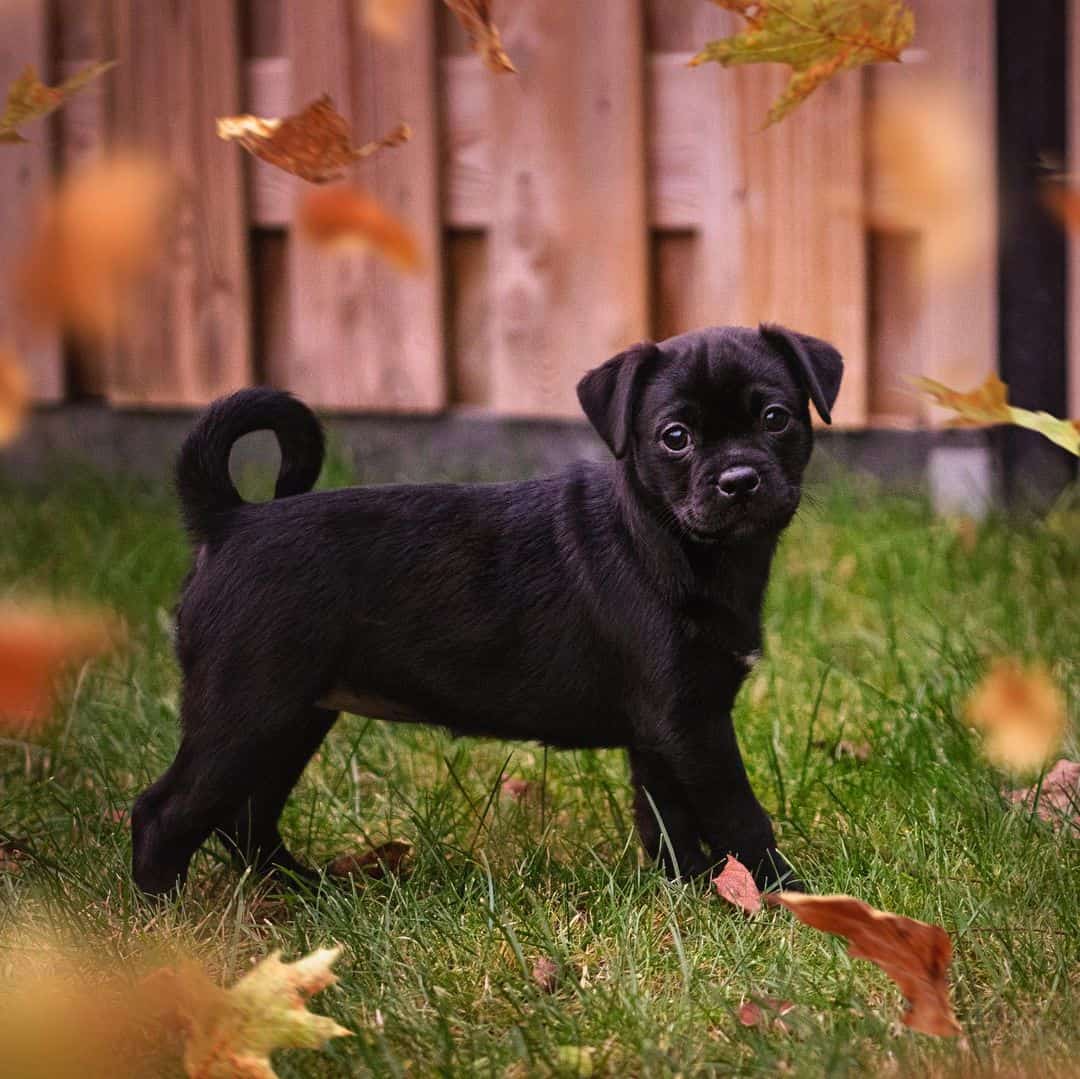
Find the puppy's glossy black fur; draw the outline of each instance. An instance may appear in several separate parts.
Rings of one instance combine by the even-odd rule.
[[[841,382],[842,358],[826,343],[778,327],[708,329],[630,349],[587,374],[577,388],[584,411],[615,456],[607,465],[579,464],[551,478],[508,484],[387,486],[309,493],[322,467],[323,437],[314,415],[290,395],[265,389],[244,390],[211,406],[185,441],[178,463],[178,488],[196,557],[178,608],[177,647],[183,672],[182,743],[173,765],[138,799],[133,815],[135,880],[146,893],[163,893],[183,883],[192,854],[215,831],[258,868],[308,872],[286,851],[277,819],[290,791],[342,708],[389,719],[440,724],[463,734],[537,740],[556,747],[625,747],[629,750],[637,824],[646,849],[673,874],[696,875],[733,852],[766,883],[789,871],[744,770],[730,716],[735,695],[761,648],[760,608],[776,541],[795,513],[812,442],[809,401],[827,421]],[[274,502],[244,504],[229,477],[229,452],[238,437],[259,428],[275,431],[283,453]]]

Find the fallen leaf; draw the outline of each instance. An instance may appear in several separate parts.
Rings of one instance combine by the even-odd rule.
[[[197,963],[158,971],[144,981],[144,993],[157,1001],[163,1017],[170,1017],[184,1035],[184,1066],[190,1079],[275,1079],[269,1055],[278,1048],[321,1048],[329,1039],[352,1034],[330,1018],[307,1011],[308,999],[338,981],[331,969],[342,949],[319,949],[292,964],[281,963],[279,951],[265,958],[228,990],[216,985]]]
[[[908,1008],[902,1017],[903,1023],[916,1031],[942,1037],[960,1035],[962,1030],[952,1010],[946,978],[952,956],[951,941],[945,929],[902,916],[878,910],[859,900],[846,895],[814,896],[782,891],[777,899],[801,921],[820,930],[845,937],[849,941],[848,954],[855,958],[864,958],[876,964],[896,983],[908,1002]]]
[[[996,659],[969,697],[965,705],[965,716],[969,724],[983,733],[983,752],[994,765],[1020,772],[1038,770],[1056,753],[1066,732],[1067,718],[1064,698],[1042,665],[1036,664],[1026,668],[1013,659]]]
[[[138,286],[162,258],[178,190],[174,176],[163,164],[143,156],[125,155],[98,160],[64,178],[56,192],[41,207],[29,246],[16,273],[17,297],[40,324],[59,325],[87,343],[98,344],[110,340],[124,325],[137,304]]]
[[[767,124],[778,122],[837,72],[876,62],[899,61],[902,50],[911,42],[915,28],[915,16],[903,0],[846,0],[842,3],[819,0],[712,0],[717,6],[742,16],[748,25],[738,34],[708,43],[690,62],[691,67],[713,61],[725,66],[758,63],[784,63],[793,69],[790,83],[768,113]]]
[[[728,855],[723,869],[712,881],[718,895],[751,916],[761,910],[762,902],[761,894],[750,871],[733,855]]]
[[[122,641],[123,633],[119,621],[109,612],[94,610],[65,610],[41,606],[35,607],[8,603],[0,606],[0,729],[9,734],[24,735],[38,729],[52,714],[57,682],[66,668],[106,653]]]
[[[386,135],[357,147],[353,145],[347,122],[335,109],[330,96],[324,94],[297,113],[284,118],[261,118],[250,114],[218,118],[216,124],[217,136],[226,141],[234,141],[263,161],[312,183],[319,184],[341,178],[350,164],[375,153],[380,149],[398,146],[407,141],[413,133],[407,124],[400,124]]]
[[[833,756],[837,759],[850,758],[862,763],[866,762],[871,756],[871,746],[866,742],[855,743],[849,740],[841,739],[836,745]]]
[[[998,424],[1010,424],[1036,431],[1073,454],[1080,456],[1080,422],[1057,418],[1043,411],[1032,411],[1011,405],[1007,398],[1007,385],[995,375],[990,375],[982,385],[969,392],[958,391],[932,379],[918,378],[915,383],[940,406],[955,411],[958,417],[953,421],[955,426],[982,426]]]
[[[29,381],[28,376],[13,346],[0,343],[0,447],[11,443],[20,432],[29,404]]]
[[[26,858],[25,841],[16,839],[0,840],[0,872],[18,873],[21,869],[22,865]]]
[[[63,105],[67,98],[76,93],[93,80],[115,65],[115,61],[105,61],[91,64],[56,87],[50,87],[39,81],[34,67],[28,66],[10,86],[4,111],[0,119],[0,143],[19,143],[28,141],[17,131],[17,127],[29,121],[45,117]]]
[[[1068,827],[1080,834],[1080,763],[1061,758],[1042,779],[1041,783],[1037,783],[1029,788],[1007,792],[1007,796],[1012,802],[1021,804],[1029,810],[1034,806],[1039,817],[1053,825],[1055,829]]]
[[[297,224],[308,239],[317,245],[333,248],[349,248],[370,249],[403,271],[417,273],[423,268],[423,261],[418,244],[407,226],[389,212],[372,195],[353,187],[337,185],[326,189],[309,192],[302,201],[297,214]]]
[[[978,538],[978,522],[969,516],[964,515],[954,518],[950,522],[950,526],[956,537],[958,544],[965,554],[970,554],[976,549]]]
[[[381,879],[388,873],[398,876],[403,874],[405,861],[411,854],[413,848],[409,842],[401,840],[389,840],[360,853],[345,854],[334,859],[326,869],[331,875],[344,876],[362,875],[376,879]]]
[[[501,790],[504,795],[514,801],[522,801],[530,794],[533,785],[527,780],[517,777],[511,777],[504,779],[501,785]]]
[[[453,12],[464,29],[468,33],[473,50],[480,55],[488,69],[496,73],[512,73],[517,72],[503,46],[500,33],[493,20],[492,5],[491,0],[445,0],[447,7]]]
[[[738,1011],[738,1018],[741,1025],[746,1027],[771,1028],[781,1033],[788,1033],[788,1028],[781,1018],[794,1008],[794,1004],[788,1001],[783,1001],[773,998],[766,997],[742,1003]]]
[[[537,960],[532,969],[532,980],[544,993],[554,993],[557,987],[559,978],[559,969],[556,963],[548,957],[544,956]]]
[[[387,40],[400,41],[404,39],[407,25],[415,9],[415,0],[362,0],[362,18],[365,25],[372,33]]]
[[[929,288],[993,257],[995,217],[993,164],[979,135],[980,126],[967,88],[955,82],[943,82],[905,88],[902,94],[888,95],[873,102],[873,123],[869,126],[868,169],[873,178],[873,197],[868,204],[872,228],[891,233],[918,233],[920,254],[914,270]]]

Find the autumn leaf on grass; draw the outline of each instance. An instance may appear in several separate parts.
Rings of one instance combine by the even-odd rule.
[[[234,141],[263,161],[312,183],[320,184],[341,178],[349,165],[382,149],[400,145],[412,137],[408,124],[400,124],[388,134],[358,147],[353,145],[347,122],[335,109],[330,96],[325,94],[296,113],[284,118],[261,118],[250,114],[216,119],[218,137],[226,141]]]
[[[1080,763],[1061,758],[1040,781],[1029,788],[1007,792],[1007,796],[1012,802],[1020,804],[1029,810],[1034,808],[1040,818],[1052,824],[1055,829],[1067,827],[1080,835]]]
[[[137,303],[138,286],[158,264],[164,253],[177,194],[175,176],[155,159],[130,154],[101,159],[69,175],[41,208],[28,248],[16,272],[15,287],[18,298],[38,323],[60,326],[90,345],[108,342],[122,329]]]
[[[757,1000],[745,1001],[738,1010],[739,1023],[743,1026],[774,1030],[780,1033],[788,1033],[788,1028],[782,1018],[795,1008],[792,1002],[765,997]]]
[[[364,24],[374,34],[389,41],[401,41],[405,36],[406,28],[415,8],[415,0],[361,0],[361,11]]]
[[[396,876],[402,875],[405,869],[405,864],[412,854],[412,844],[403,840],[388,840],[362,852],[341,855],[328,864],[327,871],[333,876],[350,876],[361,875],[376,879],[382,879],[387,872]]]
[[[330,1018],[307,1011],[308,999],[338,981],[330,969],[342,949],[320,949],[293,963],[282,963],[277,952],[265,958],[228,990],[218,987],[197,964],[156,972],[145,981],[145,992],[159,1001],[162,1014],[172,1017],[184,1034],[184,1065],[190,1079],[275,1079],[269,1056],[275,1049],[298,1048],[320,1049],[329,1039],[352,1034]]]
[[[761,894],[750,871],[733,855],[729,855],[722,870],[712,881],[718,895],[751,916],[761,909],[762,903]]]
[[[922,378],[916,380],[916,385],[942,407],[950,409],[958,414],[953,423],[957,426],[980,426],[1000,424],[1011,424],[1035,431],[1072,453],[1080,456],[1080,422],[1057,418],[1045,412],[1028,410],[1011,405],[1007,398],[1007,385],[995,375],[991,375],[977,388],[968,392],[958,391],[932,379]]]
[[[915,28],[915,16],[903,0],[713,0],[720,8],[737,13],[748,21],[746,27],[735,36],[710,42],[689,62],[692,67],[711,61],[726,66],[760,63],[784,63],[792,68],[792,80],[768,113],[768,124],[779,121],[837,72],[876,62],[899,61],[902,50],[911,42]]]
[[[336,185],[327,189],[309,192],[300,204],[296,220],[302,232],[312,243],[329,248],[372,250],[398,268],[414,274],[423,269],[423,261],[418,244],[407,226],[383,207],[373,196],[355,187]]]
[[[19,126],[29,121],[45,117],[63,105],[67,98],[80,90],[90,82],[114,66],[115,61],[106,61],[92,64],[55,87],[50,87],[41,82],[32,66],[28,66],[9,88],[4,111],[0,118],[0,143],[19,143],[28,141],[16,130]]]
[[[22,736],[39,728],[52,714],[58,680],[67,668],[104,654],[119,644],[123,638],[123,629],[118,619],[109,612],[8,604],[0,605],[0,732]]]
[[[1026,668],[1013,659],[997,659],[975,688],[965,704],[965,716],[968,723],[983,734],[983,752],[994,765],[1017,772],[1033,771],[1043,766],[1057,752],[1065,733],[1067,718],[1064,698],[1042,665],[1036,664]]]
[[[496,73],[515,73],[516,69],[504,49],[500,33],[493,20],[492,0],[445,0],[447,7],[453,12],[464,29],[468,33],[473,50],[480,55],[488,69]]]
[[[29,378],[13,346],[0,343],[0,447],[7,445],[19,434],[29,402]]]
[[[904,1024],[919,1032],[943,1037],[960,1035],[962,1031],[950,1004],[947,975],[953,954],[949,935],[940,927],[873,908],[860,900],[844,895],[814,896],[782,891],[778,897],[780,903],[792,911],[799,920],[819,930],[845,937],[849,941],[848,954],[855,958],[864,958],[876,964],[896,983],[908,1002],[908,1009],[901,1018]]]

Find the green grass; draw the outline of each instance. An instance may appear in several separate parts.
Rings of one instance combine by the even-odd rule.
[[[168,640],[168,616],[187,558],[167,492],[72,474],[34,491],[0,490],[0,588],[93,598],[117,607],[130,622],[133,644],[124,657],[86,672],[42,744],[0,743],[0,829],[25,838],[32,855],[18,872],[0,872],[0,932],[33,931],[81,941],[98,957],[135,960],[192,949],[224,980],[275,947],[292,957],[330,941],[344,944],[340,984],[314,1003],[358,1034],[319,1052],[279,1053],[280,1075],[572,1075],[566,1047],[587,1047],[595,1075],[796,1075],[966,1074],[1033,1059],[1047,1076],[1080,1056],[1080,845],[1001,803],[1002,776],[985,764],[957,716],[987,657],[1005,653],[1045,660],[1072,703],[1080,682],[1080,537],[1075,509],[1043,522],[988,521],[970,549],[920,501],[850,484],[821,489],[784,541],[768,596],[766,657],[739,699],[736,721],[755,788],[776,820],[782,847],[817,892],[850,892],[874,905],[945,926],[955,943],[952,985],[967,1044],[932,1040],[897,1026],[901,997],[875,966],[848,958],[840,941],[800,926],[783,910],[747,920],[695,887],[671,885],[640,861],[632,831],[624,759],[616,752],[546,753],[536,746],[452,739],[441,731],[344,718],[310,768],[286,813],[282,830],[297,852],[316,861],[393,836],[415,846],[410,876],[275,898],[236,874],[217,848],[199,854],[183,900],[163,911],[143,901],[129,882],[129,832],[115,817],[169,762],[177,742],[177,675]],[[755,994],[794,1001],[787,1034],[742,1028],[734,1016],[740,1002]],[[515,803],[498,795],[502,769],[543,786],[542,796]],[[530,980],[531,965],[545,955],[563,970],[558,991],[546,995]],[[830,750],[840,738],[870,743],[868,761],[838,760]]]

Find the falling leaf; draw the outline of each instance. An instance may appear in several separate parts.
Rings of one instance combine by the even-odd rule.
[[[329,1039],[352,1034],[329,1018],[307,1011],[307,1000],[338,981],[330,969],[342,949],[320,949],[291,964],[282,963],[278,952],[269,955],[228,990],[218,987],[197,964],[156,972],[145,984],[146,993],[161,1002],[162,1012],[173,1015],[185,1038],[184,1065],[190,1079],[275,1079],[269,1056],[274,1050],[288,1048],[321,1048]]]
[[[386,135],[358,147],[353,145],[347,122],[334,108],[330,96],[324,94],[297,113],[284,118],[261,118],[250,114],[216,119],[217,136],[226,141],[234,141],[265,162],[312,183],[319,184],[341,178],[350,164],[375,153],[380,149],[394,147],[408,141],[412,132],[407,124],[400,124]]]
[[[400,41],[404,39],[406,28],[415,9],[415,0],[362,0],[362,18],[365,25],[375,35],[391,41]]]
[[[501,790],[504,795],[514,801],[522,801],[531,793],[533,785],[527,780],[517,777],[508,777],[501,783]]]
[[[876,964],[896,983],[908,1002],[908,1008],[902,1017],[903,1023],[916,1031],[942,1037],[960,1035],[962,1030],[952,1010],[946,977],[952,959],[952,948],[949,936],[942,928],[902,916],[878,910],[859,900],[846,895],[814,896],[782,891],[778,896],[779,902],[793,912],[800,921],[820,930],[845,937],[849,941],[848,954],[855,958],[864,958]]]
[[[1061,758],[1039,783],[1029,788],[1007,792],[1007,796],[1012,802],[1019,803],[1029,810],[1034,806],[1039,817],[1053,825],[1055,829],[1068,826],[1080,835],[1080,763]]]
[[[1042,186],[1043,202],[1058,219],[1067,232],[1072,233],[1080,232],[1080,188],[1067,177],[1055,176],[1044,182]]]
[[[26,122],[45,117],[63,105],[67,98],[76,93],[93,80],[114,66],[115,61],[95,62],[55,87],[50,87],[40,82],[33,66],[28,66],[9,88],[4,112],[0,119],[0,143],[19,143],[28,141],[15,129]]]
[[[757,913],[762,907],[761,894],[750,871],[733,855],[728,855],[723,869],[712,881],[718,895],[733,905],[750,915]]]
[[[927,378],[916,379],[916,384],[939,405],[957,412],[956,426],[981,426],[999,424],[1010,424],[1036,431],[1073,454],[1080,456],[1080,422],[1057,418],[1043,411],[1032,411],[1011,405],[1007,399],[1007,385],[995,375],[990,375],[982,385],[969,392],[956,391],[941,383]]]
[[[550,957],[543,956],[538,959],[534,965],[531,972],[533,981],[544,993],[554,993],[557,987],[559,978],[559,967]]]
[[[1013,659],[997,659],[966,701],[965,715],[969,724],[983,732],[983,752],[994,765],[1018,772],[1035,771],[1049,761],[1060,746],[1067,724],[1065,700],[1044,667],[1038,664],[1025,668]]]
[[[359,189],[342,184],[308,193],[301,203],[297,216],[297,224],[310,241],[321,246],[343,249],[356,248],[373,251],[403,271],[417,274],[424,266],[418,243],[407,226],[383,207],[373,196]]]
[[[162,259],[169,230],[170,212],[176,207],[176,180],[164,165],[148,157],[126,155],[101,159],[69,175],[42,207],[26,253],[16,273],[16,292],[28,311],[42,324],[59,325],[87,343],[100,344],[113,338],[133,313],[138,299],[138,286]]]
[[[63,609],[7,603],[0,607],[0,731],[21,735],[37,730],[52,714],[58,679],[68,667],[101,655],[116,647],[123,637],[122,627],[114,615],[104,611]]]
[[[738,1018],[741,1025],[746,1027],[771,1028],[781,1033],[787,1033],[788,1029],[782,1018],[794,1008],[794,1003],[766,997],[756,1001],[747,1001],[740,1005],[738,1012]]]
[[[20,432],[29,403],[29,381],[28,376],[13,346],[0,343],[0,448],[12,442]]]
[[[768,124],[779,121],[836,73],[874,62],[899,61],[902,50],[911,42],[915,28],[915,15],[902,0],[739,0],[713,0],[720,8],[737,13],[748,21],[746,27],[734,36],[708,43],[690,62],[692,67],[711,61],[726,66],[759,63],[784,63],[792,68],[792,80],[768,113]]]
[[[412,852],[412,846],[409,842],[401,840],[389,840],[358,854],[345,854],[334,859],[326,869],[331,875],[342,876],[364,875],[376,879],[382,879],[387,872],[396,876],[402,875],[405,863]]]
[[[472,49],[480,55],[488,69],[496,73],[514,73],[516,69],[504,49],[499,29],[494,25],[491,0],[445,0],[446,4],[455,15],[462,26],[469,36]]]

